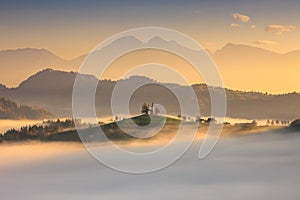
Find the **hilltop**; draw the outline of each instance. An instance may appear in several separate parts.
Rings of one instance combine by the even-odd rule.
[[[89,128],[81,130],[82,135],[81,135],[84,139],[84,141],[91,142],[100,142],[104,141],[104,135],[99,135],[99,128],[101,128],[108,139],[112,141],[125,141],[139,139],[133,136],[127,134],[118,126],[118,122],[119,123],[126,127],[130,129],[129,120],[132,120],[138,127],[135,131],[139,133],[141,127],[141,129],[149,124],[152,119],[154,124],[155,125],[151,128],[155,128],[156,124],[165,120],[164,128],[156,135],[153,137],[159,137],[165,135],[172,136],[173,132],[169,130],[176,130],[180,124],[181,120],[173,118],[160,116],[153,116],[151,120],[147,114],[138,116],[122,120],[117,122],[113,122],[99,126]],[[68,131],[61,132],[53,134],[44,139],[47,141],[69,141],[82,142],[76,130],[70,130]],[[140,139],[143,140],[154,139],[152,137],[145,139]]]

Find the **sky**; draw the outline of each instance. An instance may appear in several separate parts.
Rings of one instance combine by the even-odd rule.
[[[148,1],[127,0],[123,1],[96,1],[70,0],[60,1],[56,0],[50,1],[42,1],[30,0],[28,1],[0,1],[0,36],[1,40],[0,49],[12,49],[28,47],[47,49],[59,56],[66,59],[70,59],[89,52],[102,41],[112,35],[125,30],[138,27],[153,26],[171,28],[189,35],[209,50],[214,51],[229,43],[245,44],[264,48],[281,53],[300,49],[300,0],[281,1],[277,0],[254,0],[250,1],[242,0],[204,0],[200,1],[192,0],[183,1],[175,0],[160,1],[156,0]]]

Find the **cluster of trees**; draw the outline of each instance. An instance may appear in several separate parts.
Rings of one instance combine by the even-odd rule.
[[[215,118],[210,118],[212,117],[207,118],[206,120],[202,118],[199,116],[196,117],[196,122],[199,123],[216,123],[217,122]]]
[[[248,123],[236,123],[233,125],[238,126],[242,129],[251,129],[257,126],[257,121],[253,120],[252,122]]]
[[[291,123],[289,121],[285,121],[275,120],[267,120],[267,125],[285,125],[283,126],[288,125]]]
[[[152,101],[151,108],[149,104],[145,103],[142,105],[142,108],[141,113],[147,115],[149,114],[150,111],[150,115],[153,115],[155,113],[159,113],[159,110],[157,109],[154,110],[154,105]]]
[[[290,125],[291,127],[295,127],[299,128],[300,126],[300,119],[297,119],[293,121]]]
[[[145,103],[142,105],[142,108],[141,113],[147,115],[148,115],[150,109],[149,104]]]
[[[51,120],[45,121],[41,124],[43,125],[24,126],[19,129],[20,130],[13,129],[7,130],[9,131],[4,132],[4,134],[0,134],[0,141],[14,141],[30,139],[33,140],[43,140],[48,136],[52,134],[57,132],[75,127],[75,121],[70,119],[67,119],[63,121],[59,120],[53,121],[49,121]]]

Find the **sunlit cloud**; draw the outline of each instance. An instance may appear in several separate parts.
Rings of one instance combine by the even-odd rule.
[[[243,23],[246,23],[250,21],[250,17],[249,16],[238,13],[234,13],[233,15],[232,13],[232,18],[235,20],[239,21]]]
[[[290,32],[295,30],[296,28],[296,26],[292,26],[276,25],[268,25],[265,27],[265,31],[271,33],[275,34],[280,35],[286,32]]]
[[[263,40],[259,40],[252,42],[257,45],[278,45],[279,43],[275,41]]]
[[[230,24],[230,27],[235,28],[241,27],[239,26],[241,25],[234,23]]]
[[[255,29],[256,27],[256,25],[252,25],[251,24],[250,29]]]

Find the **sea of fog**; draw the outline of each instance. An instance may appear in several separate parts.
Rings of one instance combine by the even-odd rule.
[[[138,175],[126,174],[107,168],[92,157],[80,144],[72,143],[24,143],[0,144],[0,191],[1,199],[12,199],[33,200],[38,199],[55,200],[108,199],[132,200],[137,199],[177,199],[238,200],[242,199],[249,200],[263,200],[267,199],[278,200],[292,200],[300,199],[300,132],[280,132],[276,130],[254,135],[222,137],[210,155],[201,161],[197,158],[201,140],[195,141],[191,147],[180,159],[170,166],[162,170],[151,173]],[[145,144],[135,145],[131,148],[143,149]]]

